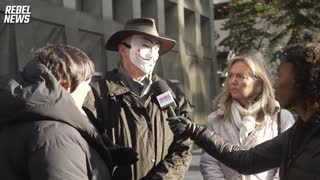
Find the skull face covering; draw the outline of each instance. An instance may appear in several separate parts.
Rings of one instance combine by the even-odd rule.
[[[157,60],[159,57],[159,51],[160,45],[153,39],[149,37],[139,36],[141,35],[134,35],[131,40],[130,57],[132,63],[142,71],[147,74],[151,74],[153,70]]]

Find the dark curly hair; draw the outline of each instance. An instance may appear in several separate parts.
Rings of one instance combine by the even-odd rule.
[[[308,44],[298,44],[289,46],[283,50],[280,58],[282,62],[286,62],[294,64],[294,77],[298,95],[302,100],[309,101],[313,106],[316,110],[320,110],[320,43],[310,43]]]

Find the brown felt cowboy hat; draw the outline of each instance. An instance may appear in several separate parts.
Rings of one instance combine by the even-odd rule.
[[[159,36],[159,33],[157,32],[155,24],[154,19],[150,18],[135,18],[137,19],[132,19],[127,21],[125,25],[124,29],[114,33],[108,40],[105,47],[109,50],[116,51],[118,50],[117,47],[119,43],[120,43],[126,38],[132,35],[141,35],[154,38],[158,40],[160,44],[159,55],[161,55],[173,48],[176,43],[176,41],[175,40]]]

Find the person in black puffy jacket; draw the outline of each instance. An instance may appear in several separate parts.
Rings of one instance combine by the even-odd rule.
[[[105,142],[96,129],[88,119],[81,108],[84,100],[90,88],[89,83],[94,71],[94,67],[93,63],[87,55],[79,49],[66,45],[47,45],[34,51],[34,58],[24,67],[22,72],[0,78],[0,140],[1,144],[0,149],[0,179],[13,180],[44,180],[48,179],[81,180],[110,180],[112,170],[117,161],[110,158],[114,148],[107,147]],[[133,150],[126,148],[120,148],[120,154],[130,156],[137,156]]]

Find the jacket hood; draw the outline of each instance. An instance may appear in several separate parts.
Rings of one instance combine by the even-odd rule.
[[[24,67],[23,71],[0,79],[0,96],[1,100],[0,105],[0,125],[4,124],[16,122],[28,119],[29,121],[33,121],[33,118],[25,118],[28,117],[34,117],[35,120],[44,118],[51,120],[63,122],[69,124],[75,128],[80,129],[90,123],[85,123],[87,120],[80,112],[71,96],[59,83],[48,69],[43,64],[33,61],[32,61]]]

